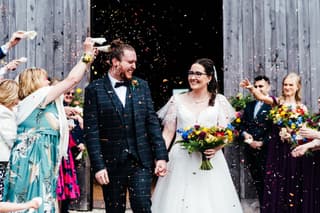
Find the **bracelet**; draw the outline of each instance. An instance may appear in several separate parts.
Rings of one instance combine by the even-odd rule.
[[[91,63],[93,60],[93,55],[89,53],[84,53],[81,59],[83,63],[84,62],[86,64]]]

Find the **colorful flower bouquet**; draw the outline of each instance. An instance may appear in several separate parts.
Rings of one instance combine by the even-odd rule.
[[[244,109],[245,108],[247,103],[252,101],[254,100],[252,96],[250,95],[243,96],[243,94],[241,93],[239,93],[235,96],[231,96],[229,99],[230,103],[232,106],[236,111],[240,111]]]
[[[246,107],[247,103],[253,101],[253,99],[251,95],[249,95],[243,96],[242,93],[239,93],[235,96],[231,96],[229,99],[230,103],[232,106],[236,111],[235,118],[232,122],[232,124],[238,131],[240,130],[240,126],[242,121],[243,109]]]
[[[274,106],[270,111],[269,114],[269,119],[271,119],[273,123],[277,125],[282,128],[280,132],[280,136],[284,139],[285,139],[291,143],[295,146],[307,141],[307,139],[301,138],[298,134],[299,129],[301,128],[303,124],[306,120],[308,116],[307,112],[301,107],[297,106],[297,107],[288,106],[284,105]]]
[[[318,112],[317,114],[313,114],[312,116],[306,118],[306,127],[317,130],[318,131],[320,131],[320,115]]]
[[[234,129],[232,124],[225,128],[219,127],[206,127],[198,125],[193,125],[195,126],[183,129],[177,129],[177,133],[181,134],[182,140],[177,141],[190,153],[197,151],[202,154],[202,162],[200,168],[202,170],[209,170],[213,168],[213,167],[209,160],[204,153],[204,150],[211,149],[231,143],[233,141]]]

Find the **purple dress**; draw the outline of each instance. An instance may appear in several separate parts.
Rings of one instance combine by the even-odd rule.
[[[291,151],[292,149],[290,144],[286,142],[282,142],[279,135],[279,127],[274,125],[272,132],[271,139],[269,143],[268,148],[266,168],[266,172],[264,180],[265,185],[263,197],[263,202],[261,208],[261,213],[311,213],[319,212],[320,208],[320,162],[320,152],[318,151],[306,156],[295,158],[291,156]]]

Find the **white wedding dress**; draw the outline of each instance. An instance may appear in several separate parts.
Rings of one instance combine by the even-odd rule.
[[[164,177],[159,177],[152,198],[152,213],[242,213],[242,208],[236,191],[223,153],[220,149],[211,160],[213,169],[207,171],[199,169],[202,159],[200,153],[196,153],[189,154],[179,143],[175,143],[172,147],[169,153],[168,174]],[[229,122],[229,118],[234,116],[234,110],[223,95],[217,94],[214,107],[210,106],[196,116],[187,108],[180,95],[173,96],[170,100],[158,113],[159,117],[166,123],[173,123],[176,129],[193,126],[195,123],[205,126],[215,126],[213,125],[226,126]],[[176,140],[180,139],[178,133]]]

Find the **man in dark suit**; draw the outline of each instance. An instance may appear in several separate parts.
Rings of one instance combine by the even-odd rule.
[[[246,144],[244,149],[246,161],[255,184],[259,199],[260,203],[262,202],[263,188],[264,185],[263,180],[265,172],[265,164],[267,152],[267,146],[269,138],[269,131],[271,127],[271,121],[267,117],[271,106],[259,101],[255,101],[249,102],[245,108],[242,118],[241,127],[241,135],[243,139]],[[257,76],[254,80],[254,87],[260,90],[262,94],[268,95],[271,89],[270,82],[269,78],[265,76]]]
[[[147,82],[139,78],[133,77],[133,73],[136,68],[137,55],[133,47],[118,40],[114,40],[111,45],[110,52],[107,57],[107,62],[110,66],[108,73],[104,78],[92,82],[85,90],[84,119],[84,124],[85,140],[96,180],[102,185],[105,204],[106,212],[111,213],[118,213],[125,212],[126,196],[127,189],[129,192],[130,202],[133,212],[151,212],[151,185],[153,173],[159,176],[164,176],[166,173],[166,163],[168,160],[168,154],[162,137],[160,125],[154,109],[150,91]]]

